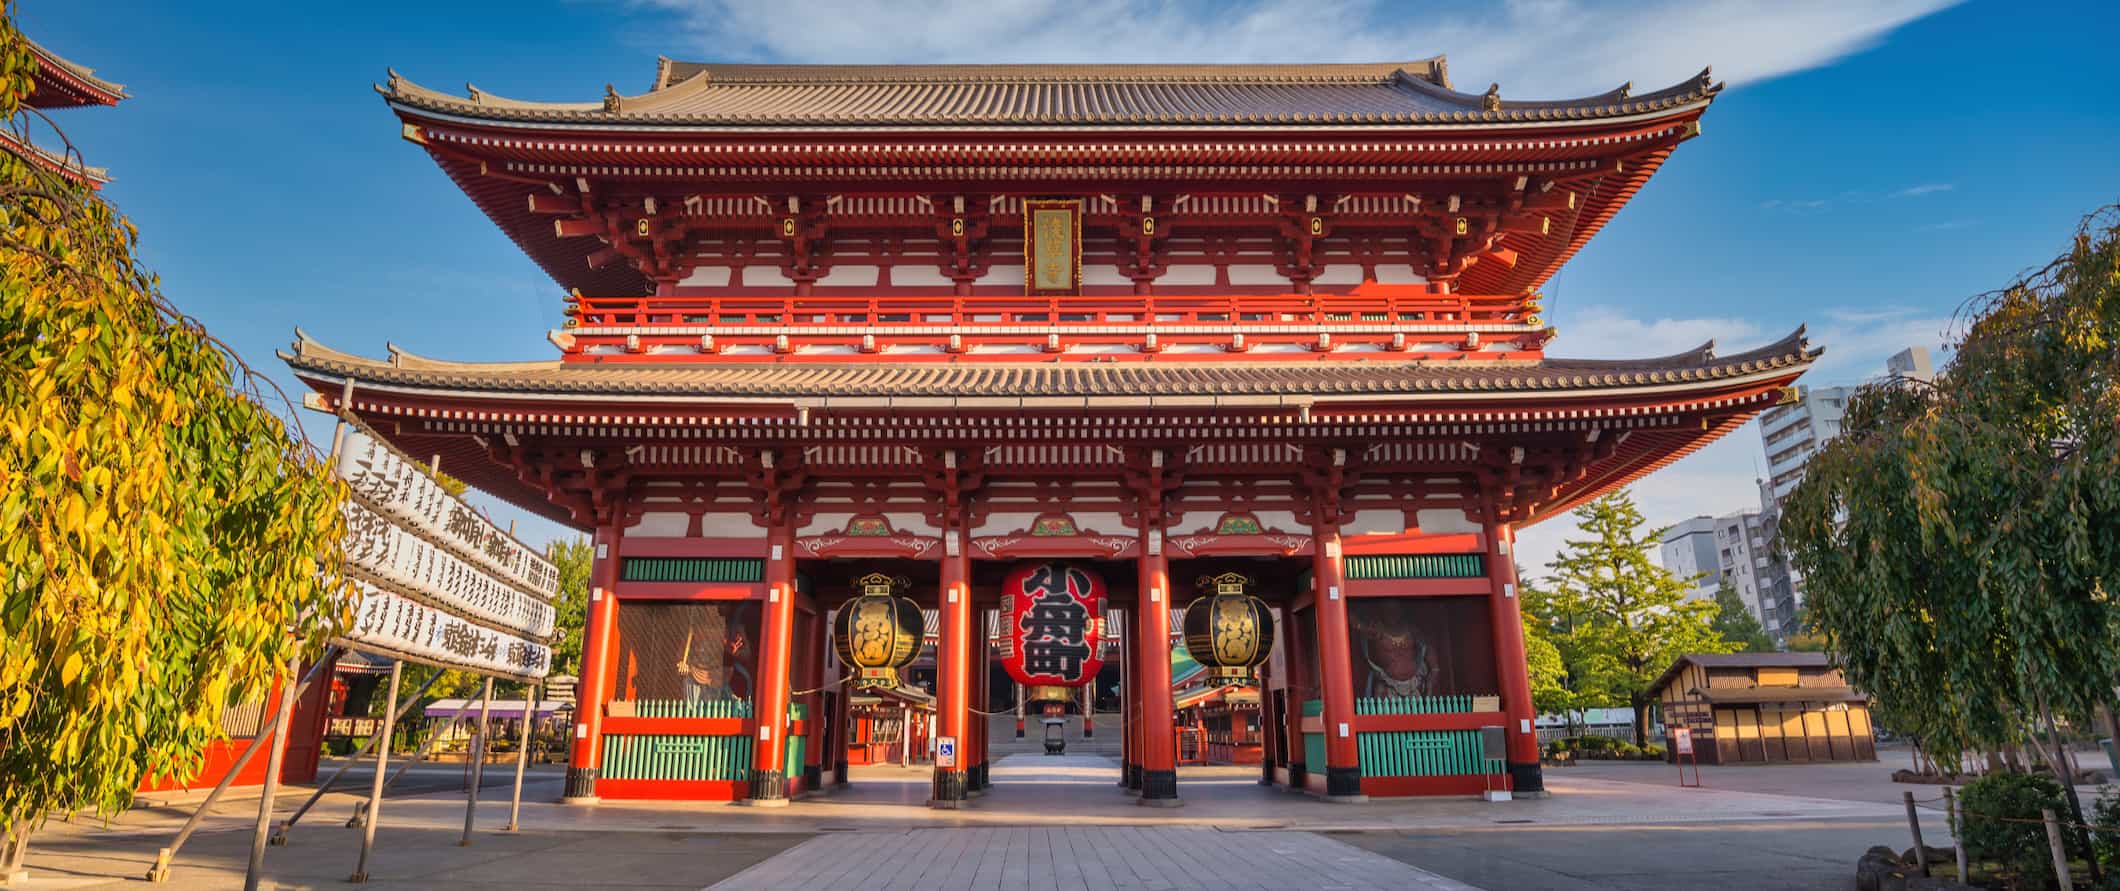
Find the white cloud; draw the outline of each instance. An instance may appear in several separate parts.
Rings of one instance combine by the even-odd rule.
[[[1913,186],[1899,190],[1893,193],[1892,197],[1919,197],[1940,192],[1950,191],[1956,188],[1954,183],[1928,183]]]
[[[1697,515],[1715,516],[1760,507],[1756,482],[1763,472],[1764,454],[1756,420],[1634,484],[1631,488],[1649,527],[1667,526]],[[1951,319],[1907,307],[1887,306],[1828,310],[1823,323],[1810,328],[1811,340],[1828,351],[1801,381],[1818,387],[1854,384],[1882,376],[1886,358],[1910,346],[1929,347],[1933,364],[1941,367]],[[1637,357],[1715,339],[1720,354],[1736,353],[1785,334],[1740,318],[1638,319],[1610,306],[1592,305],[1559,321],[1562,334],[1556,354],[1584,358]],[[1568,537],[1578,537],[1572,517],[1556,515],[1520,531],[1518,554],[1520,571],[1527,577],[1543,576]]]
[[[1154,2],[1150,0],[821,0],[618,0],[673,17],[678,37],[657,31],[657,50],[688,59],[810,62],[1097,62],[1389,61],[1448,54],[1458,88],[1477,93],[1490,81],[1502,82],[1505,97],[1565,97],[1597,92],[1631,79],[1644,91],[1680,82],[1710,64],[1733,85],[1749,83],[1823,65],[1873,46],[1894,29],[1958,2],[1954,0],[1795,0],[1764,4],[1748,0],[1657,0],[1628,4],[1574,0],[1511,0],[1498,8],[1426,10],[1417,15],[1379,0],[1254,0],[1230,4]]]
[[[1673,353],[1714,339],[1719,352],[1726,354],[1765,341],[1759,325],[1739,318],[1660,319],[1648,320],[1633,318],[1610,306],[1592,305],[1577,311],[1560,310],[1554,324],[1560,333],[1552,350],[1554,354],[1571,358],[1638,358],[1648,355]]]

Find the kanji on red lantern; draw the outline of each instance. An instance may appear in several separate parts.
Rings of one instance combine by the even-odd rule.
[[[1004,667],[1016,682],[1029,686],[1079,686],[1091,683],[1102,666],[1102,617],[1105,589],[1101,578],[1083,567],[1057,562],[1042,562],[1019,565],[1002,584],[1005,632],[1011,645],[1004,657]]]

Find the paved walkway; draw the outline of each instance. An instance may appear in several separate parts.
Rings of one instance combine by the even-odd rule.
[[[1018,827],[826,834],[802,843],[712,887],[718,891],[763,891],[857,885],[865,889],[973,889],[1079,891],[1111,889],[1196,889],[1203,891],[1242,891],[1246,889],[1431,889],[1435,891],[1475,891],[1470,886],[1316,834],[1290,831],[1228,832],[1202,828]]]

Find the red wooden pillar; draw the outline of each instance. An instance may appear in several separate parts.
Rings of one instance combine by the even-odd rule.
[[[1313,570],[1318,654],[1326,755],[1326,794],[1329,798],[1352,799],[1362,795],[1354,723],[1354,699],[1350,655],[1350,631],[1342,565],[1340,532],[1336,525],[1320,522],[1313,526],[1314,546]]]
[[[820,788],[826,759],[824,731],[829,723],[823,713],[823,688],[826,675],[826,653],[829,649],[823,611],[821,607],[806,615],[800,632],[804,639],[803,645],[797,649],[803,654],[801,688],[807,692],[801,697],[805,715],[805,734],[801,789],[805,792],[814,792]]]
[[[1132,793],[1139,793],[1141,750],[1139,737],[1141,725],[1141,697],[1139,692],[1140,666],[1139,616],[1146,592],[1137,592],[1137,604],[1126,610],[1123,619],[1124,627],[1122,653],[1123,675],[1122,679],[1123,719],[1122,774],[1120,784]]]
[[[970,727],[972,620],[969,561],[963,545],[962,529],[945,529],[945,553],[941,560],[939,594],[940,632],[937,650],[937,760],[934,768],[930,807],[950,809],[961,807],[968,793],[966,744]],[[945,766],[939,746],[945,741],[954,747],[953,763]]]
[[[971,657],[968,667],[970,674],[970,712],[967,717],[970,743],[967,748],[970,758],[967,774],[967,792],[982,794],[987,787],[987,743],[988,717],[982,713],[988,710],[990,679],[990,638],[984,608],[977,608],[972,611]]]
[[[1507,718],[1507,766],[1514,794],[1544,794],[1539,745],[1535,728],[1536,713],[1531,696],[1515,564],[1513,559],[1514,531],[1508,524],[1489,522],[1484,530],[1488,545],[1487,570],[1492,586],[1490,600],[1502,701]]]
[[[1137,585],[1143,603],[1140,625],[1141,667],[1139,687],[1142,692],[1141,775],[1141,804],[1154,806],[1176,806],[1183,803],[1178,799],[1176,777],[1176,743],[1171,689],[1169,584],[1167,561],[1161,550],[1162,533],[1152,528],[1143,533]]]
[[[757,729],[753,740],[749,803],[755,806],[785,806],[789,765],[786,760],[788,716],[791,695],[792,648],[796,622],[792,530],[788,525],[777,525],[768,530],[769,551],[763,572],[767,594],[762,624],[758,675],[753,697],[753,720]]]
[[[847,785],[851,781],[848,774],[852,716],[848,687],[842,685],[834,698],[836,714],[832,723],[833,730],[829,744],[832,753],[835,785]],[[843,673],[847,668],[834,662],[834,673]]]
[[[621,567],[620,546],[622,535],[616,522],[600,525],[594,533],[589,605],[586,610],[581,675],[577,684],[576,724],[562,801],[572,803],[592,803],[597,801],[596,786],[601,765],[602,720],[614,677],[613,642],[616,618],[616,589]]]
[[[1280,631],[1285,647],[1284,663],[1287,676],[1284,682],[1284,727],[1279,729],[1287,749],[1287,783],[1290,788],[1300,790],[1306,788],[1308,766],[1305,762],[1307,748],[1304,741],[1303,728],[1303,708],[1316,685],[1316,679],[1311,676],[1309,655],[1315,644],[1299,632],[1296,609],[1284,610]]]

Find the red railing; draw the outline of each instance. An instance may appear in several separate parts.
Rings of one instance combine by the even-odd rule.
[[[1155,324],[1505,323],[1522,320],[1529,310],[1523,296],[1442,294],[1356,294],[1055,296],[707,296],[585,297],[574,300],[568,315],[583,327],[704,325],[709,326],[933,326]]]

